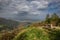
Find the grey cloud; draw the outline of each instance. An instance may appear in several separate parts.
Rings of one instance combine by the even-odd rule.
[[[45,3],[48,1],[40,0],[42,1],[37,0],[39,1],[35,0],[30,3],[25,0],[3,0],[0,2],[3,6],[4,7],[0,7],[1,8],[6,9],[4,10],[8,10],[12,12],[13,14],[13,11],[26,11],[32,12],[33,10],[37,11],[37,8],[41,8],[42,6],[42,8],[46,7],[48,5],[45,6]],[[44,4],[42,3],[43,1],[44,3]],[[10,5],[7,5],[8,4]],[[41,4],[41,7],[40,6]],[[12,10],[12,11],[11,11],[11,10]]]
[[[35,1],[33,0],[25,0],[28,1]]]
[[[19,17],[20,16],[24,16],[28,15],[28,12],[20,11],[22,12],[18,12]]]

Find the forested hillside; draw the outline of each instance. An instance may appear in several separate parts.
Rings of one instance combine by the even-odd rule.
[[[10,20],[11,19],[0,18],[0,30],[7,29],[12,29],[18,25],[20,23],[18,21]]]

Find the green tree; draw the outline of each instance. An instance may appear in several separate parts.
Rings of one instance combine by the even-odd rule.
[[[55,13],[51,15],[51,21],[50,22],[55,26],[59,25],[58,24],[59,18],[59,16]]]

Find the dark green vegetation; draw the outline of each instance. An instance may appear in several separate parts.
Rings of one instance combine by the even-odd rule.
[[[60,16],[59,16],[55,13],[51,15],[47,14],[45,21],[46,24],[53,24],[55,26],[60,26]]]
[[[49,32],[50,40],[60,40],[60,29],[51,29],[50,31],[52,32]]]

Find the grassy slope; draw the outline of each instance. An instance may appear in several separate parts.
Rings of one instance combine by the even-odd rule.
[[[44,29],[40,27],[41,28],[37,27],[31,27],[27,28],[21,31],[13,40],[60,40],[60,29]]]
[[[30,27],[26,29],[25,29],[18,34],[13,40],[49,40],[49,36],[48,35],[45,31],[45,30],[41,28]]]

